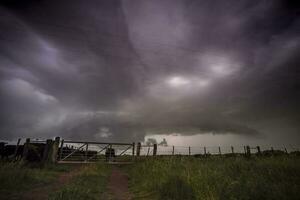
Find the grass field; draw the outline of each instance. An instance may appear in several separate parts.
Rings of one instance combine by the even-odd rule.
[[[136,199],[161,199],[165,200],[198,199],[235,199],[244,200],[276,199],[280,200],[289,199],[300,199],[300,157],[291,157],[283,156],[281,157],[272,157],[254,158],[248,159],[243,157],[221,158],[201,158],[203,159],[188,157],[166,157],[140,160],[136,164],[126,168],[130,179],[130,188]]]
[[[51,165],[42,168],[38,166],[33,166],[25,165],[21,163],[13,163],[1,162],[0,169],[0,199],[10,199],[19,198],[22,193],[34,187],[38,187],[44,185],[46,185],[54,181],[59,174],[69,171],[71,168],[70,166],[62,165]]]
[[[71,183],[63,187],[62,189],[51,195],[50,194],[49,200],[85,200],[89,199],[92,200],[101,199],[102,194],[103,194],[106,187],[108,177],[110,173],[110,169],[109,166],[102,163],[102,164],[89,165],[83,168],[79,175],[73,178]]]
[[[49,196],[49,199],[53,200],[84,199],[99,199],[99,198],[105,189],[107,177],[109,176],[109,166],[102,163],[87,165],[81,167],[77,165],[49,165],[45,167],[35,166],[18,163],[12,163],[2,162],[0,166],[0,199],[22,199],[26,197],[26,199],[34,199],[45,198],[39,194],[39,192],[46,193],[46,197]],[[59,181],[59,177],[69,173],[76,174],[68,180],[65,185]],[[28,194],[33,196],[28,198]],[[57,185],[59,189],[57,191]]]
[[[284,156],[266,157],[253,157],[249,158],[241,157],[220,157],[198,158],[183,156],[150,157],[137,159],[135,163],[121,167],[121,169],[128,174],[129,182],[129,189],[134,199],[163,200],[192,200],[196,199],[231,200],[235,199],[240,200],[266,200],[270,199],[274,200],[278,199],[300,200],[300,156]],[[14,163],[1,163],[0,170],[0,199],[21,199],[25,191],[29,192],[37,188],[49,185],[55,185],[59,177],[66,174],[75,172],[71,179],[58,187],[48,187],[49,191],[41,190],[49,194],[49,200],[92,199],[103,199],[107,200],[108,196],[102,195],[108,193],[107,188],[107,182],[111,172],[111,166],[103,163],[93,164],[86,164],[82,166],[62,165],[51,165],[43,168]]]

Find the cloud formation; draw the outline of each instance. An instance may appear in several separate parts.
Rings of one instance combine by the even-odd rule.
[[[274,134],[275,127],[279,127],[285,136],[299,138],[300,84],[299,58],[300,42],[300,33],[299,4],[295,1],[210,1],[160,0],[140,1],[135,0],[93,1],[85,2],[80,0],[62,1],[41,1],[5,1],[0,7],[1,16],[0,21],[0,136],[4,139],[12,139],[18,137],[49,137],[60,135],[66,138],[112,141],[143,141],[145,135],[178,133],[185,135],[204,133],[224,134],[228,133],[249,135]]]

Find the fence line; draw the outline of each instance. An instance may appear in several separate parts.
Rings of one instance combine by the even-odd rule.
[[[23,156],[27,154],[27,149],[28,145],[33,144],[37,145],[42,144],[44,145],[43,152],[43,160],[54,162],[57,160],[72,160],[95,161],[105,159],[107,149],[113,149],[115,155],[120,157],[122,156],[126,158],[136,156],[148,156],[171,155],[184,155],[197,156],[220,155],[240,155],[238,154],[249,156],[252,154],[268,154],[266,155],[285,153],[285,154],[290,153],[299,152],[300,148],[290,145],[269,145],[251,146],[247,145],[205,146],[164,146],[155,144],[149,145],[142,145],[140,142],[136,143],[116,143],[92,142],[65,140],[61,140],[58,136],[54,140],[49,139],[47,140],[31,140],[27,137],[26,141],[19,139],[16,144],[12,152],[13,157],[16,157],[18,153],[18,149],[23,146]],[[6,145],[14,146],[5,142],[0,142],[0,149],[3,149]]]

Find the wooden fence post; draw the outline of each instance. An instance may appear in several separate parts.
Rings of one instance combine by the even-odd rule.
[[[62,160],[63,152],[63,150],[64,140],[61,141],[60,152],[60,160]]]
[[[153,156],[156,156],[157,154],[157,144],[154,144],[153,149]]]
[[[246,145],[245,147],[244,145],[244,154],[247,155]]]
[[[191,147],[189,145],[189,157],[191,154]]]
[[[284,147],[285,153],[288,154],[288,152],[286,148],[287,147]]]
[[[47,139],[46,141],[46,145],[45,145],[43,153],[42,162],[45,162],[43,163],[51,161],[51,153],[50,155],[51,151],[52,141],[51,139]]]
[[[59,147],[60,137],[56,137],[54,141],[53,140],[53,145],[51,147],[51,161],[52,163],[56,163],[57,162],[58,152]]]
[[[29,150],[30,138],[27,138],[25,144],[24,143],[23,154],[23,160],[27,160],[28,152]]]
[[[175,147],[173,145],[172,151],[172,155],[174,155],[175,151]]]
[[[15,161],[16,159],[16,158],[19,146],[21,139],[22,138],[19,138],[15,149],[14,156],[13,157]]]
[[[4,153],[5,146],[5,142],[0,142],[0,152],[2,156],[2,153]]]
[[[137,147],[137,151],[136,155],[139,156],[140,156],[141,143],[139,142],[138,141]]]
[[[135,154],[135,143],[133,141],[132,146],[132,156],[136,155]]]
[[[109,149],[109,161],[108,159],[109,163],[112,159],[112,144],[110,144],[109,147],[110,151]]]
[[[246,154],[249,158],[251,155],[251,153],[250,146],[246,146]]]
[[[261,154],[260,146],[257,146],[257,151],[258,155],[262,155]]]
[[[204,156],[206,156],[206,147],[204,147]]]
[[[219,151],[219,155],[222,155],[221,151],[221,147],[220,146],[218,147]]]
[[[85,162],[87,162],[88,158],[88,143],[86,143],[85,156]]]
[[[273,156],[274,153],[274,149],[275,148],[271,147],[271,152]]]
[[[234,148],[235,147],[231,146],[231,151],[233,155],[234,153]]]

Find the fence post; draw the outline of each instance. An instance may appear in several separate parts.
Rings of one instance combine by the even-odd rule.
[[[112,154],[112,144],[110,142],[109,147],[109,157],[108,162],[111,162],[112,158],[111,160]]]
[[[132,146],[132,156],[136,155],[135,154],[135,143],[133,141]]]
[[[153,156],[156,156],[157,154],[157,144],[154,144],[153,149]]]
[[[16,158],[19,146],[21,139],[19,138],[15,149],[14,156],[13,157],[15,161],[16,159]]]
[[[1,155],[4,150],[5,146],[5,142],[0,142],[0,149]]]
[[[55,139],[52,146],[51,151],[51,162],[54,163],[57,161],[58,153],[60,138],[61,137],[55,137]]]
[[[234,147],[232,145],[231,148],[232,154],[234,154]]]
[[[221,147],[219,145],[218,149],[219,147],[219,155],[222,155],[221,151]]]
[[[261,154],[260,146],[257,146],[257,151],[258,155],[262,155]]]
[[[271,147],[271,152],[273,156],[274,154],[274,149],[275,148]]]
[[[88,143],[86,143],[86,147],[85,156],[85,162],[87,162],[88,158]]]
[[[136,155],[139,156],[140,156],[141,143],[139,142],[138,141],[137,147],[137,151]]]
[[[172,151],[172,155],[174,155],[174,154],[175,149],[173,145]]]
[[[191,147],[189,145],[189,157],[191,154]]]
[[[204,156],[206,156],[206,147],[204,147]]]
[[[247,155],[246,146],[244,146],[244,154]]]
[[[26,160],[27,160],[28,152],[29,150],[30,138],[27,138],[25,144],[24,143],[23,155],[23,159]]]
[[[251,155],[251,153],[250,146],[246,146],[246,154],[249,158]]]
[[[288,152],[286,148],[287,147],[284,147],[286,155],[287,153],[288,155]]]
[[[62,160],[63,150],[64,140],[61,141],[60,152],[60,160]]]
[[[48,162],[50,158],[50,154],[51,150],[52,141],[51,139],[47,139],[46,141],[46,145],[45,145],[43,153],[42,162]]]

